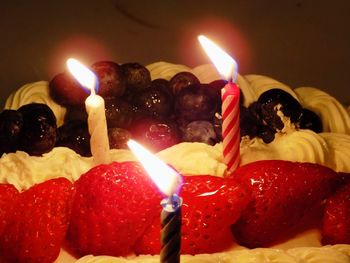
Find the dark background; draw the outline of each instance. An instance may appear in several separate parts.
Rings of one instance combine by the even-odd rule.
[[[325,90],[344,103],[350,103],[349,81],[350,61],[350,29],[350,0],[233,0],[199,1],[152,0],[148,1],[119,0],[66,0],[58,1],[36,0],[0,0],[0,107],[11,92],[26,83],[41,80],[50,80],[52,76],[64,69],[66,59],[72,56],[88,64],[104,59],[113,60],[119,63],[130,62],[138,62],[145,64],[161,60],[193,66],[209,62],[198,43],[196,36],[203,33],[216,42],[236,59],[239,65],[241,74],[256,73],[271,76],[293,87],[302,86],[314,86]]]

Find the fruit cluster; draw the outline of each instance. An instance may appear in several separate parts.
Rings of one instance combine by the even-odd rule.
[[[169,81],[164,79],[157,79],[151,80],[151,75],[147,68],[137,63],[118,64],[110,61],[101,61],[91,65],[91,70],[96,74],[99,83],[97,93],[103,97],[105,101],[109,140],[111,148],[126,148],[126,140],[133,138],[155,152],[171,146],[180,142],[202,142],[212,145],[222,140],[221,127],[221,89],[226,83],[222,80],[217,80],[207,84],[200,83],[199,79],[190,72],[181,72],[172,77]],[[46,105],[36,104],[23,106],[18,111],[6,110],[0,114],[0,153],[23,150],[32,155],[39,155],[49,151],[55,146],[67,146],[83,156],[91,156],[87,123],[87,117],[84,102],[89,93],[66,71],[55,76],[50,83],[50,95],[58,103],[66,107],[67,111],[64,124],[57,129],[52,111]],[[268,144],[274,140],[275,133],[283,129],[284,124],[281,120],[280,112],[298,126],[322,132],[322,123],[316,114],[302,107],[296,99],[288,93],[280,89],[272,89],[263,93],[256,102],[252,103],[248,108],[243,106],[244,97],[242,93],[240,109],[240,128],[241,136],[258,137]]]

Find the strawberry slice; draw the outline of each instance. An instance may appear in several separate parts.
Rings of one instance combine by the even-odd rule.
[[[252,163],[237,169],[233,175],[252,190],[252,201],[243,212],[242,216],[238,222],[233,226],[233,231],[237,240],[241,244],[251,248],[270,245],[288,237],[296,231],[296,226],[304,217],[310,211],[316,211],[316,207],[321,207],[322,202],[334,191],[337,182],[339,178],[335,172],[328,168],[316,164],[304,163],[296,163],[285,161],[268,160]]]
[[[4,230],[9,221],[12,216],[12,215],[14,204],[19,195],[18,191],[13,185],[9,184],[0,184],[0,236],[2,236]]]
[[[139,163],[133,162],[116,163],[116,162],[109,165],[101,165],[93,168],[89,171],[81,176],[75,183],[76,189],[76,196],[73,203],[71,222],[68,233],[68,239],[70,247],[81,256],[87,254],[121,256],[125,256],[133,252],[133,247],[136,241],[151,223],[155,217],[159,217],[161,209],[160,202],[162,198],[159,191],[155,185]]]
[[[34,186],[20,194],[16,201],[12,219],[6,227],[3,235],[0,240],[1,251],[4,258],[9,262],[45,263],[53,262],[58,256],[68,227],[69,213],[73,189],[71,182],[64,178],[59,178],[50,180]]]
[[[214,253],[229,248],[233,243],[233,237],[230,228],[231,225],[236,222],[240,215],[242,210],[249,201],[250,197],[245,188],[241,186],[235,181],[233,177],[227,178],[223,178],[202,175],[200,176],[187,176],[181,190],[181,197],[183,198],[182,213],[182,230],[181,253],[184,254]],[[148,228],[144,235],[139,239],[135,249],[137,254],[159,254],[160,250],[160,221],[159,216],[153,221],[152,226]]]
[[[326,245],[327,244],[350,244],[350,184],[350,180],[347,180],[347,183],[339,189],[337,191],[334,195],[327,200],[325,207],[323,222],[322,237],[322,243]],[[349,176],[348,174],[348,179],[350,179]]]

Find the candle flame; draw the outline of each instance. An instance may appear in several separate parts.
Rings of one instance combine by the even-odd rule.
[[[145,148],[135,141],[134,140],[130,140],[127,142],[128,146],[140,162],[144,167],[146,171],[152,179],[157,186],[165,195],[170,196],[178,192],[181,182],[181,177],[175,170],[170,167],[165,163],[159,159]]]
[[[201,34],[198,38],[198,39],[206,53],[219,72],[226,80],[235,82],[235,81],[237,77],[237,70],[238,66],[235,60],[224,51],[217,45],[212,41],[206,37],[202,35]]]
[[[94,73],[90,70],[87,67],[77,60],[72,58],[69,58],[66,63],[68,68],[71,73],[77,80],[81,85],[91,90],[92,93],[94,93],[97,82],[97,79]]]

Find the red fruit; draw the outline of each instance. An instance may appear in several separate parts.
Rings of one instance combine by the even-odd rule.
[[[262,246],[268,246],[290,236],[295,230],[296,226],[307,213],[321,206],[322,202],[334,191],[335,186],[338,177],[336,173],[330,169],[316,164],[304,163],[295,163],[287,161],[259,161],[254,163],[249,164],[237,169],[233,176],[240,180],[251,189],[253,201],[247,207],[243,212],[242,217],[233,227],[234,234],[239,243],[250,248]]]
[[[110,61],[101,61],[94,63],[91,67],[92,71],[96,74],[99,82],[98,94],[105,98],[110,97],[118,97],[124,94],[126,85],[125,83],[126,81],[121,68],[117,63]]]
[[[80,255],[92,254],[99,255],[125,256],[133,252],[133,247],[137,239],[141,237],[146,229],[151,223],[154,217],[159,217],[161,209],[160,203],[161,197],[157,188],[143,169],[140,164],[133,162],[115,163],[108,165],[101,165],[94,168],[81,176],[75,183],[77,193],[73,203],[72,216],[68,234],[68,240],[72,248]]]
[[[342,186],[333,196],[328,199],[325,206],[323,222],[322,237],[322,243],[326,245],[327,244],[350,244],[350,182],[349,180],[346,185]]]
[[[13,185],[9,184],[0,184],[0,237],[1,237],[5,228],[9,221],[12,216],[12,214],[15,202],[19,195],[18,191]]]
[[[191,176],[185,177],[185,181],[180,194],[183,199],[182,212],[182,230],[181,253],[184,254],[214,253],[229,248],[233,243],[233,237],[230,228],[231,225],[236,222],[245,206],[250,201],[250,196],[244,187],[240,186],[232,177],[228,178],[222,178],[202,175],[204,176]],[[159,217],[154,219],[152,226],[148,229],[138,242],[136,248],[136,254],[159,254],[160,250],[160,221]]]
[[[73,192],[73,188],[71,182],[64,178],[50,180],[32,187],[26,191],[20,194],[15,204],[12,220],[7,226],[2,237],[0,239],[0,246],[3,256],[8,262],[45,263],[51,263],[57,258],[67,230],[69,219],[70,205]]]
[[[77,105],[84,104],[85,100],[90,93],[87,89],[83,88],[75,78],[68,72],[64,72],[56,75],[49,83],[50,95],[57,103],[67,106],[72,105]]]

